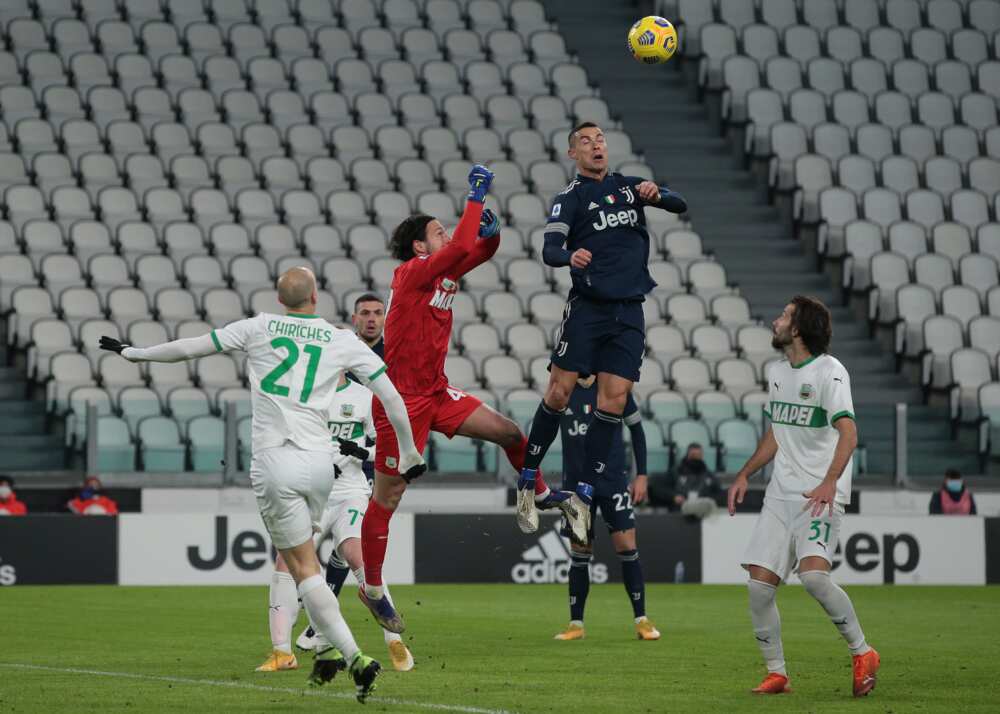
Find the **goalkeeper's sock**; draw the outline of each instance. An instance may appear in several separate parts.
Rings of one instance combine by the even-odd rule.
[[[780,617],[775,601],[777,587],[754,579],[749,579],[748,586],[751,619],[756,640],[765,661],[768,671],[787,676],[781,638],[781,628]]]
[[[639,618],[645,616],[645,590],[643,573],[637,549],[622,551],[617,554],[620,561],[624,586],[629,597],[633,609],[634,617]]]
[[[336,647],[348,660],[360,651],[349,628],[340,611],[338,600],[327,586],[323,577],[317,574],[304,579],[298,586],[298,592],[307,611],[318,632],[322,637],[322,641]],[[317,652],[322,650],[318,647]]]
[[[592,483],[605,472],[613,440],[616,434],[621,434],[622,424],[622,414],[615,414],[597,408],[586,433],[585,446],[586,459],[589,468],[585,468],[581,476],[581,481]]]
[[[537,470],[551,444],[555,439],[559,429],[560,418],[566,409],[558,410],[554,409],[545,404],[544,399],[539,405],[533,418],[530,432],[527,438],[527,449],[524,459],[523,468]]]
[[[807,591],[819,602],[847,643],[853,656],[864,654],[871,649],[867,644],[850,598],[843,589],[833,583],[828,572],[814,570],[799,573],[799,577]]]
[[[325,570],[325,577],[328,585],[335,595],[339,596],[347,576],[350,571],[348,567],[337,555],[336,550],[333,550],[329,558]]]
[[[582,623],[584,618],[584,611],[590,587],[590,579],[589,566],[592,558],[591,554],[572,552],[571,564],[568,579],[569,590],[570,616],[571,621]]]
[[[373,498],[369,503],[362,525],[362,549],[364,565],[364,574],[365,592],[371,599],[380,599],[382,595],[382,568],[388,543],[389,525],[393,512],[379,505]]]
[[[509,461],[517,473],[524,477],[526,457],[528,446],[528,439],[522,436],[521,440],[510,446],[504,447],[505,453]],[[534,481],[534,492],[536,502],[543,500],[547,497],[550,491],[540,471],[537,468],[532,470],[532,477]]]
[[[273,649],[290,654],[292,629],[297,619],[300,605],[295,583],[290,573],[275,571],[272,575],[269,592],[269,627],[272,645]]]

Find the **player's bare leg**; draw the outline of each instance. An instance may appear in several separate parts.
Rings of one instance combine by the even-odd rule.
[[[853,693],[855,697],[865,696],[875,688],[880,663],[879,654],[867,644],[852,603],[846,592],[830,580],[831,564],[822,556],[809,556],[802,559],[799,564],[799,577],[808,593],[821,605],[848,645],[853,658]]]
[[[775,602],[776,593],[781,580],[777,574],[761,566],[751,565],[747,567],[750,577],[748,585],[751,619],[757,644],[764,658],[768,673],[763,682],[751,691],[757,694],[777,694],[790,692],[789,681],[785,665],[781,635],[780,617]]]
[[[569,502],[569,493],[555,492],[548,488],[540,471],[535,470],[526,476],[524,467],[528,442],[516,423],[484,404],[476,408],[462,423],[456,433],[471,438],[495,443],[503,449],[510,463],[521,476],[518,484],[517,497],[517,522],[523,532],[535,532],[538,527],[537,509],[560,507],[564,510],[573,509]]]
[[[295,583],[280,553],[277,557],[269,591],[269,628],[272,645],[272,650],[265,662],[256,668],[256,672],[271,672],[298,669],[297,660],[291,649],[291,633],[299,612],[298,596]]]
[[[362,523],[362,545],[364,576],[364,585],[358,590],[359,597],[372,613],[379,625],[390,632],[403,633],[406,624],[383,591],[382,571],[389,533],[389,523],[407,487],[407,481],[404,477],[387,474],[376,470],[373,487],[373,493]]]
[[[333,679],[337,672],[348,667],[356,685],[358,700],[362,702],[375,687],[375,681],[381,668],[377,661],[361,653],[346,622],[341,614],[337,599],[327,586],[323,577],[313,542],[311,538],[303,544],[279,551],[298,587],[298,593],[311,619],[315,623],[319,633],[313,670],[308,681],[315,685],[321,685]]]
[[[637,548],[636,533],[634,528],[622,531],[615,531],[611,533],[612,544],[621,564],[623,581],[628,596],[633,609],[635,631],[638,640],[658,640],[661,635],[652,621],[646,616],[645,605],[645,588],[643,574]]]
[[[584,612],[590,586],[590,565],[592,558],[592,544],[581,545],[571,542],[571,563],[568,578],[569,599],[571,620],[567,628],[553,637],[557,640],[564,641],[578,640],[585,638],[584,619]]]

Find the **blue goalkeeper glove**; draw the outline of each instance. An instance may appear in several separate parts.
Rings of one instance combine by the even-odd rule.
[[[484,166],[478,164],[473,166],[468,178],[470,189],[467,200],[482,203],[485,202],[486,195],[489,191],[494,175],[491,171]]]
[[[492,238],[499,234],[501,227],[499,217],[491,209],[485,208],[482,213],[478,237],[485,238]]]

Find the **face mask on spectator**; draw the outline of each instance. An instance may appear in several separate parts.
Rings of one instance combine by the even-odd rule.
[[[962,490],[963,484],[963,479],[946,479],[945,485],[948,491],[952,493],[958,493]]]
[[[5,484],[0,486],[0,500],[5,500],[12,495],[12,490],[10,486]]]
[[[704,470],[706,467],[704,461],[701,459],[687,459],[690,466],[698,470]]]

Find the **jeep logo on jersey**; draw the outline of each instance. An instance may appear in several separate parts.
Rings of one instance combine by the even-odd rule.
[[[810,398],[813,393],[813,389],[812,385],[808,384],[803,384],[800,388],[799,397],[805,400]]]
[[[598,214],[598,220],[592,223],[594,230],[599,231],[620,226],[633,225],[638,225],[638,212],[634,209],[620,210],[616,213],[602,213]],[[609,199],[614,197],[605,197]]]

